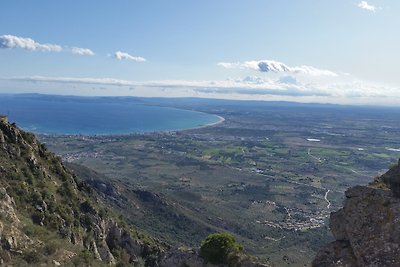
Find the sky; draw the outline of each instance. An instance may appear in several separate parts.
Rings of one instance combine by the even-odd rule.
[[[280,100],[307,102],[350,104],[400,105],[400,76],[398,65],[400,61],[400,1],[392,0],[274,0],[145,0],[117,0],[113,1],[99,0],[40,0],[36,1],[16,0],[1,0],[0,5],[0,76],[0,93],[35,93],[76,95],[194,97],[235,99]]]

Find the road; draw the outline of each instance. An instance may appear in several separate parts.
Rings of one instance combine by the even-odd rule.
[[[328,203],[327,208],[328,210],[330,208],[331,204],[331,203],[328,199],[327,197],[329,192],[330,192],[330,190],[329,188],[326,192],[324,197],[327,203]]]

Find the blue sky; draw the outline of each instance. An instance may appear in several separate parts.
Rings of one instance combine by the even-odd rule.
[[[398,32],[400,24],[400,2],[391,0],[328,0],[324,1],[310,0],[246,0],[206,0],[200,1],[178,0],[138,1],[132,0],[110,1],[74,0],[44,1],[5,0],[0,2],[0,62],[0,92],[32,92],[62,94],[104,95],[179,96],[189,96],[246,99],[284,100],[307,102],[319,102],[367,104],[400,104],[400,77],[397,65],[400,60],[400,36]]]

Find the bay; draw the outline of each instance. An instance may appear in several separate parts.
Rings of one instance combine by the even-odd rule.
[[[94,97],[55,96],[41,95],[0,95],[0,114],[7,115],[10,121],[15,122],[25,130],[43,134],[103,135],[113,135],[152,132],[181,130],[205,126],[216,123],[222,119],[218,116],[205,113],[159,106],[141,103],[140,99],[128,98]]]

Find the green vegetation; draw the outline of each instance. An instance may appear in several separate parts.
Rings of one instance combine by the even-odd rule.
[[[127,223],[125,218],[110,209],[105,203],[101,201],[93,189],[64,166],[60,158],[48,151],[45,146],[39,143],[33,134],[27,133],[6,122],[0,122],[0,197],[1,205],[8,207],[0,210],[0,219],[2,247],[0,251],[1,258],[3,263],[17,266],[38,265],[54,265],[53,261],[62,258],[62,264],[80,266],[102,266],[102,264],[116,262],[130,264],[130,257],[142,257],[148,267],[155,264],[159,253],[167,246],[142,233]],[[109,234],[110,227],[115,228],[125,239],[123,243],[120,237]],[[137,255],[132,255],[131,242],[137,242]],[[97,247],[101,247],[103,255],[96,254]]]
[[[333,239],[326,224],[329,214],[341,207],[344,191],[352,185],[366,184],[400,157],[400,153],[385,148],[398,148],[400,143],[400,115],[398,109],[368,112],[361,108],[341,107],[286,106],[282,104],[252,102],[220,106],[204,103],[197,105],[183,103],[177,107],[194,109],[220,115],[226,119],[224,123],[217,126],[174,133],[158,133],[124,136],[83,137],[41,136],[51,150],[61,155],[64,159],[90,168],[103,175],[105,180],[116,185],[121,194],[108,201],[117,209],[123,209],[128,220],[146,231],[175,246],[185,245],[195,247],[211,233],[224,231],[234,234],[251,254],[269,260],[277,266],[301,266],[308,265],[318,249]],[[321,142],[309,142],[306,138],[318,138]],[[330,208],[324,196],[329,188],[327,198],[331,204]]]
[[[243,248],[240,244],[236,242],[235,238],[229,233],[217,233],[209,235],[201,244],[200,251],[201,255],[205,260],[214,264],[224,264],[233,265],[234,261],[238,256],[238,254],[242,252]]]

